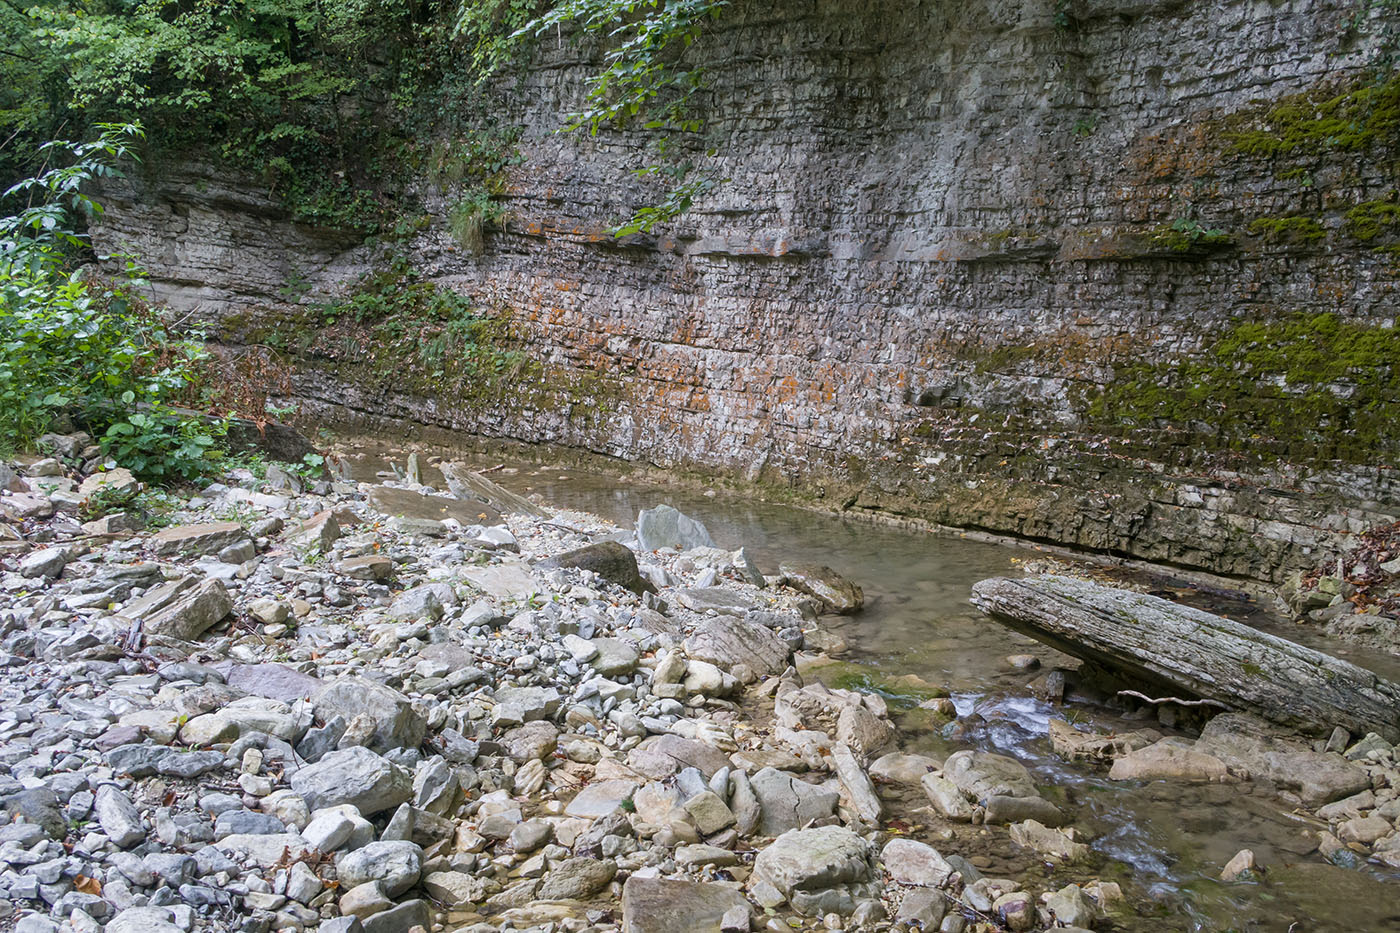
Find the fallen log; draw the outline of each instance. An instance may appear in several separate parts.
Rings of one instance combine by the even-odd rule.
[[[1218,616],[1152,596],[1053,574],[1022,579],[991,578],[973,586],[972,603],[996,620],[1068,654],[1158,688],[1227,704],[1304,732],[1324,735],[1338,724],[1359,738],[1372,730],[1392,742],[1400,739],[1400,686],[1348,662]]]

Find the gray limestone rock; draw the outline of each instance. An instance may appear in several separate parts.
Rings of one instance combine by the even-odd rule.
[[[132,604],[122,608],[123,615],[141,621],[143,633],[148,637],[162,636],[188,641],[197,638],[232,611],[233,603],[223,582],[216,579],[200,579],[194,576],[187,576],[154,588]]]
[[[357,746],[327,754],[319,762],[299,768],[291,778],[291,788],[306,800],[307,805],[312,811],[341,804],[353,804],[365,817],[396,807],[412,797],[412,775],[367,748]]]
[[[596,673],[605,678],[610,678],[629,674],[636,669],[640,655],[636,646],[627,640],[615,638],[595,638],[589,643],[596,649],[596,653],[588,663]]]
[[[145,840],[146,832],[138,812],[126,794],[113,785],[102,785],[96,792],[94,811],[104,833],[120,848],[129,848]]]
[[[402,747],[413,748],[421,744],[427,724],[406,696],[382,684],[362,677],[344,676],[326,685],[315,695],[313,708],[318,718],[327,721],[339,715],[350,722],[363,715],[373,721],[373,729],[367,743],[370,749],[381,753]]]
[[[941,886],[953,872],[952,866],[932,846],[907,838],[895,838],[888,841],[881,852],[880,859],[892,880],[900,884],[936,887]]]
[[[870,882],[875,874],[870,843],[850,830],[836,825],[805,830],[791,830],[782,834],[759,853],[754,863],[753,878],[771,884],[791,900],[796,892],[817,892],[838,886]]]
[[[170,910],[163,907],[130,907],[117,914],[104,929],[106,933],[184,933],[184,931],[172,921],[173,915]]]
[[[341,883],[348,888],[371,882],[378,882],[386,896],[393,898],[405,892],[418,882],[421,871],[423,851],[418,845],[408,841],[378,841],[336,857],[336,871]]]
[[[1371,782],[1365,771],[1338,754],[1317,752],[1281,728],[1248,713],[1225,713],[1213,718],[1203,730],[1194,750],[1214,756],[1230,767],[1240,768],[1255,776],[1264,777],[1285,788],[1295,790],[1307,806],[1319,806],[1354,794],[1369,787]]]
[[[220,813],[215,820],[215,838],[221,839],[234,834],[272,834],[285,832],[287,827],[281,820],[270,814],[242,809],[235,809]]]
[[[69,556],[68,548],[63,547],[52,547],[32,552],[21,559],[17,569],[22,577],[52,579],[58,577],[68,562]]]
[[[449,585],[437,583],[431,583],[414,587],[401,593],[389,607],[385,614],[388,619],[409,621],[421,619],[435,620],[442,617],[448,605],[455,605],[457,600]]]
[[[817,599],[828,611],[844,614],[851,614],[863,609],[864,597],[861,588],[830,567],[817,564],[785,564],[780,567],[780,574],[786,584]]]
[[[989,824],[1003,824],[1028,820],[1035,820],[1047,826],[1056,827],[1063,825],[1068,821],[1065,815],[1054,803],[1039,797],[1015,797],[996,795],[984,799],[983,803],[985,810],[985,822]]]
[[[362,920],[364,933],[402,933],[417,928],[430,929],[432,916],[428,903],[421,899],[413,899],[402,903],[392,908]]]
[[[228,685],[254,696],[291,703],[297,700],[314,696],[323,685],[317,678],[283,665],[269,662],[252,664],[232,664],[220,668]]]
[[[536,720],[510,730],[499,740],[510,758],[520,764],[533,759],[544,759],[555,751],[558,742],[559,730],[552,723],[542,720]]]
[[[754,608],[752,603],[743,595],[725,587],[716,586],[677,588],[674,592],[676,600],[684,607],[695,612],[713,612],[719,614],[743,617]]]
[[[557,713],[563,699],[557,689],[540,687],[503,687],[497,689],[494,696],[495,706],[492,712],[492,719],[497,725],[506,726],[518,725],[537,720],[551,718]]]
[[[714,543],[704,525],[668,505],[661,505],[652,509],[642,510],[638,515],[636,523],[636,537],[639,550],[647,552],[665,548],[672,548],[682,551],[697,547],[714,547]]]
[[[546,559],[535,566],[540,569],[567,567],[588,570],[608,581],[640,595],[646,592],[655,592],[655,587],[641,577],[635,554],[623,544],[613,541],[605,541],[592,544]]]
[[[8,818],[36,826],[50,838],[61,839],[65,836],[68,826],[54,791],[48,787],[35,787],[19,791],[4,799],[4,809]]]
[[[732,670],[737,664],[745,664],[759,676],[781,672],[787,665],[792,652],[790,646],[770,628],[727,616],[723,616],[706,620],[696,627],[695,632],[683,643],[687,657],[712,663],[722,670]]]
[[[750,784],[762,810],[758,830],[761,835],[774,836],[802,827],[812,820],[829,816],[834,813],[839,797],[837,792],[810,784],[789,773],[771,768],[764,768],[751,777]]]
[[[980,801],[992,796],[1015,797],[1035,797],[1040,795],[1025,767],[1013,758],[991,753],[972,751],[959,751],[950,756],[944,763],[943,776],[971,798]]]
[[[191,555],[202,555],[213,554],[248,537],[248,533],[241,524],[234,522],[218,522],[214,523],[176,526],[164,529],[151,536],[148,545],[153,553],[158,556]]]
[[[623,886],[622,911],[622,933],[726,933],[725,918],[733,912],[742,912],[746,930],[750,908],[742,893],[734,887],[725,884],[638,877],[634,875]]]
[[[543,900],[568,899],[586,899],[598,893],[611,882],[617,871],[617,865],[611,860],[575,857],[563,861],[551,869],[538,890],[537,896]]]
[[[687,767],[695,767],[707,780],[722,768],[729,766],[729,756],[716,748],[698,740],[672,735],[659,735],[645,738],[628,756],[628,766],[644,776],[653,779],[663,779]]]

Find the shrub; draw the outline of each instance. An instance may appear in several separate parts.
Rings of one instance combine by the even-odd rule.
[[[4,194],[7,200],[27,197],[28,207],[0,220],[0,420],[0,434],[11,447],[23,447],[66,419],[97,436],[107,456],[145,478],[157,481],[194,477],[206,471],[217,454],[221,427],[174,406],[198,399],[200,367],[207,354],[196,342],[174,338],[160,317],[134,293],[140,282],[130,261],[125,276],[103,282],[81,265],[89,245],[80,230],[83,219],[100,215],[101,207],[81,190],[93,178],[115,173],[114,162],[128,155],[141,134],[138,126],[106,124],[96,143],[47,143],[46,158],[72,162],[23,180]]]

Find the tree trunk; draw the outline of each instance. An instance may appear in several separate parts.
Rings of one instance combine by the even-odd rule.
[[[1358,737],[1373,730],[1392,742],[1400,738],[1400,686],[1348,662],[1209,613],[1150,596],[1065,577],[1048,575],[1023,579],[991,578],[974,585],[972,603],[996,620],[1058,649],[1107,669],[1120,671],[1157,689],[1218,701],[1308,733],[1324,734],[1339,725]]]

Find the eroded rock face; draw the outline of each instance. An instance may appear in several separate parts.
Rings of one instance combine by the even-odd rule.
[[[503,437],[563,443],[651,463],[695,464],[774,484],[799,483],[835,506],[917,513],[925,518],[1254,577],[1270,577],[1347,526],[1335,506],[1300,502],[1283,482],[1205,483],[1187,464],[1144,484],[1165,450],[1145,440],[1131,460],[1098,444],[1098,431],[1068,432],[1074,385],[1115,382],[1114,356],[1161,364],[1209,345],[1224,323],[1256,311],[1255,281],[1280,295],[1322,294],[1344,319],[1380,323],[1391,311],[1367,276],[1388,276],[1382,259],[1338,230],[1316,249],[1245,234],[1254,220],[1295,210],[1297,184],[1234,149],[1220,118],[1260,115],[1286,94],[1357,81],[1380,35],[1364,31],[1335,55],[1335,23],[1351,9],[1341,0],[1318,6],[1187,3],[1088,4],[1069,37],[1076,61],[1113,63],[1107,79],[1079,73],[1047,84],[1042,64],[1062,54],[1066,37],[1045,9],[1026,4],[861,4],[845,0],[816,8],[792,2],[728,8],[695,52],[710,67],[707,97],[726,121],[725,145],[710,162],[726,181],[660,236],[631,237],[624,248],[579,233],[661,197],[628,174],[645,142],[628,131],[604,131],[604,145],[559,134],[559,101],[578,97],[588,71],[567,42],[545,47],[511,107],[526,131],[503,205],[510,222],[488,236],[482,256],[443,250],[448,200],[428,202],[434,225],[403,246],[426,277],[519,313],[525,352],[558,368],[562,385],[587,375],[610,393],[602,414],[571,403],[566,389],[544,404],[496,403],[339,380],[323,365],[298,373],[297,392],[318,402]],[[99,253],[132,242],[150,267],[157,298],[217,320],[229,342],[252,341],[268,317],[296,313],[275,303],[289,269],[306,269],[318,293],[334,293],[370,266],[358,236],[292,223],[263,183],[208,166],[162,164],[159,180],[107,180],[110,205],[97,229]],[[1157,243],[1182,211],[1160,197],[1158,166],[1191,162],[1213,178],[1190,208],[1232,238],[1218,249]],[[1367,471],[1318,474],[1305,465],[1321,495],[1394,519],[1397,479]],[[1384,178],[1376,155],[1338,149],[1322,154],[1320,196],[1351,204],[1356,193],[1328,187],[1327,178]],[[363,359],[364,347],[335,348],[344,335],[326,327],[314,351]],[[772,48],[789,49],[781,74],[724,65],[765,59]],[[540,281],[578,282],[578,288],[540,290]],[[1062,103],[1064,94],[1083,94],[1075,116]]]

